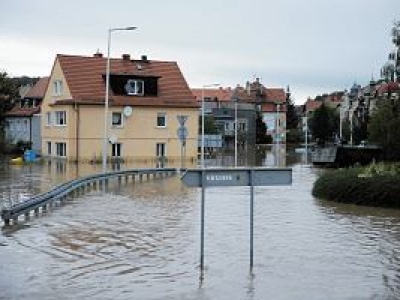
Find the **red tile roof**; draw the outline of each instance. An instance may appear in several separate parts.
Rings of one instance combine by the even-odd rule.
[[[202,101],[203,91],[204,93],[204,97],[212,100],[206,100],[209,101],[215,101],[215,99],[220,102],[227,102],[231,101],[233,90],[230,88],[224,88],[220,87],[222,88],[216,88],[212,89],[206,88],[204,90],[200,88],[192,88],[191,90],[197,101],[200,102]]]
[[[49,79],[49,77],[41,77],[36,83],[27,93],[24,98],[32,98],[43,99],[46,91]]]
[[[305,104],[305,110],[308,114],[308,112],[312,112],[321,106],[323,102],[321,101],[317,101],[309,99],[308,99],[306,103]]]
[[[389,92],[393,92],[399,90],[400,90],[400,84],[397,82],[388,82],[390,83],[385,83],[380,85],[377,89],[378,93],[378,95],[382,96],[383,94],[384,93]]]
[[[45,92],[47,88],[49,77],[43,77],[37,81],[35,85],[31,88],[25,96],[24,99],[33,99],[31,98],[37,99],[37,106],[35,107],[23,107],[21,108],[18,103],[9,111],[4,114],[8,117],[29,117],[34,115],[40,113],[40,100],[44,98]]]
[[[286,94],[283,88],[266,88],[266,100],[269,102],[273,102],[286,103]]]
[[[143,76],[158,76],[158,92],[157,96],[148,97],[138,96],[120,96],[114,95],[110,90],[110,105],[119,106],[127,105],[140,106],[160,106],[183,107],[199,107],[185,80],[176,62],[147,60],[146,61],[125,59],[110,59],[110,74],[121,74]],[[66,99],[56,102],[56,104],[70,104],[75,102],[82,104],[103,104],[105,97],[105,85],[104,78],[106,71],[106,65],[107,59],[99,56],[95,57],[76,56],[66,55],[57,55],[73,99]]]
[[[34,115],[40,113],[40,107],[38,106],[34,108],[30,107],[28,108],[24,108],[26,107],[20,108],[19,106],[15,106],[9,111],[4,115],[7,117],[29,117]]]

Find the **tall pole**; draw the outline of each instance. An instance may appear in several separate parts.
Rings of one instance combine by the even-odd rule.
[[[201,125],[202,129],[201,136],[201,168],[203,168],[205,167],[204,162],[204,125],[204,105],[205,107],[204,100],[204,92],[205,86],[203,86],[202,90],[202,94],[201,101],[202,99],[201,114]]]
[[[108,139],[107,141],[108,133],[108,120],[109,98],[109,92],[110,70],[110,57],[111,37],[112,29],[108,29],[108,43],[106,71],[106,90],[105,99],[104,120],[104,132],[103,141],[102,162],[102,169],[103,173],[105,173],[107,169],[107,153]]]
[[[234,149],[235,147],[234,158],[234,164],[235,168],[237,167],[238,157],[238,148],[237,150],[238,142],[238,131],[237,112],[238,99],[235,99],[235,120],[234,124],[235,130],[235,142]]]
[[[106,76],[106,87],[105,98],[104,121],[104,134],[103,138],[102,161],[102,170],[104,174],[107,170],[107,159],[108,137],[108,118],[109,102],[110,68],[110,60],[111,38],[111,33],[114,31],[125,31],[134,30],[138,28],[136,27],[126,27],[122,28],[112,28],[108,29],[108,42],[107,53]]]
[[[309,117],[305,116],[305,163],[307,166],[308,162],[308,118]]]
[[[219,86],[218,82],[213,84],[203,85],[202,87],[201,102],[202,100],[201,111],[201,125],[202,129],[201,134],[201,168],[203,168],[205,167],[204,156],[204,147],[205,147],[204,143],[205,143],[204,139],[205,134],[204,127],[205,120],[204,122],[205,116],[205,100],[204,102],[205,95],[204,97],[205,88]]]
[[[353,145],[353,114],[354,112],[351,108],[350,112],[349,117],[350,115],[350,145]]]
[[[278,102],[276,105],[276,158],[277,166],[281,165],[280,164],[279,154],[279,107],[280,109],[279,104]]]

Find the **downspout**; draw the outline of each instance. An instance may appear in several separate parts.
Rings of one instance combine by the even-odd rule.
[[[75,154],[76,152],[76,157],[75,161],[77,165],[78,164],[79,156],[79,144],[80,138],[79,140],[80,124],[80,111],[79,106],[75,101],[74,108],[75,112],[76,110],[76,126],[75,139],[76,149]]]

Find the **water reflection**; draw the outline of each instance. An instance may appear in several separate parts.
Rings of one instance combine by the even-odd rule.
[[[333,223],[341,225],[351,232],[355,244],[356,242],[363,251],[363,255],[367,257],[373,256],[377,257],[381,260],[382,266],[381,271],[382,281],[388,291],[388,295],[395,295],[397,300],[400,296],[400,211],[396,210],[380,208],[366,207],[326,201],[318,200],[322,210]]]

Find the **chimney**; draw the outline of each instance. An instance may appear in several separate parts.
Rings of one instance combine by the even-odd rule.
[[[104,55],[100,52],[99,51],[98,49],[95,54],[94,53],[93,57],[102,58],[103,56]]]
[[[126,61],[130,61],[130,54],[122,54],[122,59]]]

